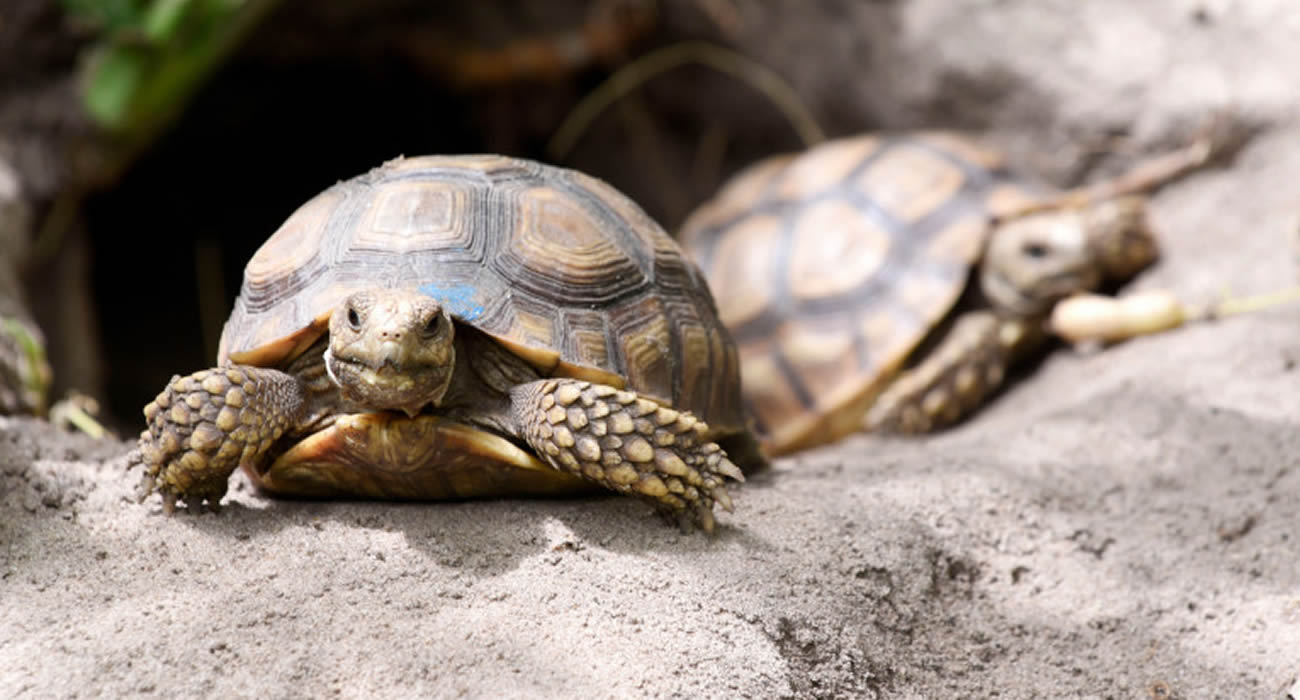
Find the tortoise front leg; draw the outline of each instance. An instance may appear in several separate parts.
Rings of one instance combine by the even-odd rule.
[[[1031,321],[1001,319],[992,311],[980,310],[961,314],[936,347],[916,366],[901,373],[874,401],[864,420],[863,428],[869,431],[901,433],[923,433],[951,425],[966,417],[983,403],[985,399],[1001,385],[1009,365],[1042,340],[1042,334]]]
[[[140,495],[141,501],[156,489],[163,497],[164,510],[170,514],[179,498],[194,512],[205,503],[215,511],[226,492],[230,475],[242,463],[254,464],[264,456],[275,441],[301,420],[306,402],[304,389],[298,379],[277,370],[245,366],[206,369],[185,377],[175,376],[161,394],[143,410],[149,428],[142,432],[131,461],[141,463],[146,468]]]
[[[511,391],[513,409],[524,439],[541,458],[558,470],[578,475],[613,491],[646,499],[685,526],[692,523],[709,533],[714,529],[712,506],[716,502],[729,512],[733,506],[724,485],[726,478],[743,481],[743,475],[716,443],[706,441],[707,425],[692,414],[663,407],[632,392],[574,379],[547,379],[519,385]]]

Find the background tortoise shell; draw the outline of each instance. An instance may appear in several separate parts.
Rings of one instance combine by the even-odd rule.
[[[863,412],[921,340],[952,309],[982,251],[993,218],[1041,201],[1046,193],[1008,175],[1001,157],[949,133],[874,134],[828,142],[802,153],[768,158],[740,173],[684,223],[679,240],[701,266],[720,303],[720,315],[740,347],[745,400],[767,447],[778,453],[859,430]]]
[[[255,254],[246,267],[243,286],[223,332],[217,362],[283,366],[327,331],[329,312],[351,292],[367,287],[415,288],[440,300],[453,316],[490,334],[548,375],[578,377],[631,389],[696,414],[709,423],[714,435],[743,432],[737,353],[700,275],[675,242],[631,200],[599,180],[569,170],[498,156],[434,156],[393,160],[366,174],[331,187],[300,207]]]

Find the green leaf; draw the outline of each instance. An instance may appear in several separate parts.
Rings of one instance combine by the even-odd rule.
[[[164,41],[173,37],[181,23],[190,13],[191,7],[195,4],[190,0],[155,0],[143,18],[144,35],[153,41]]]
[[[102,125],[113,130],[124,128],[149,67],[148,55],[128,47],[108,47],[100,53],[91,79],[87,82],[85,94],[86,107],[94,119]]]

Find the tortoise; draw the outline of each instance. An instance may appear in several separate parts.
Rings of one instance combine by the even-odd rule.
[[[825,142],[800,154],[771,157],[743,170],[685,220],[678,239],[704,272],[719,302],[719,314],[740,346],[744,399],[764,446],[774,455],[832,441],[859,430],[917,434],[951,425],[970,413],[1001,384],[1009,366],[1043,343],[1042,321],[1054,302],[1069,294],[1127,281],[1155,259],[1158,246],[1146,220],[1142,191],[1205,162],[1210,154],[1206,141],[1143,163],[1122,177],[1075,191],[1053,190],[1011,173],[1002,155],[955,132],[903,132],[867,134]]]
[[[132,459],[146,467],[141,498],[157,490],[169,514],[179,499],[193,510],[218,507],[233,469],[240,465],[258,488],[279,495],[424,500],[577,493],[602,488],[643,498],[688,527],[714,528],[713,504],[732,509],[725,483],[744,479],[733,459],[752,469],[763,461],[742,414],[737,353],[702,277],[677,244],[632,201],[598,179],[565,169],[499,155],[402,157],[325,190],[295,211],[248,261],[239,295],[221,336],[216,367],[174,379],[144,410],[147,425]]]

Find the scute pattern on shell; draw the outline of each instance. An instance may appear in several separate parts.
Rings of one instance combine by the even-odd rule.
[[[678,245],[634,203],[601,181],[570,170],[497,156],[435,156],[398,159],[325,191],[295,212],[249,261],[243,287],[223,334],[219,361],[278,343],[308,327],[353,291],[368,287],[415,288],[440,299],[455,316],[501,339],[536,351],[529,359],[556,357],[560,374],[569,366],[596,368],[625,378],[627,387],[706,417],[714,426],[734,430],[743,426],[738,397],[738,359],[697,268],[684,257]]]
[[[700,264],[719,302],[720,315],[740,347],[746,401],[760,428],[777,447],[817,432],[847,433],[851,427],[829,425],[838,420],[857,420],[863,406],[956,301],[985,242],[991,217],[1036,199],[1036,192],[1007,173],[1000,157],[954,135],[943,133],[865,135],[828,142],[795,156],[780,156],[762,161],[733,178],[716,197],[699,208],[682,227],[680,239],[688,254]]]

